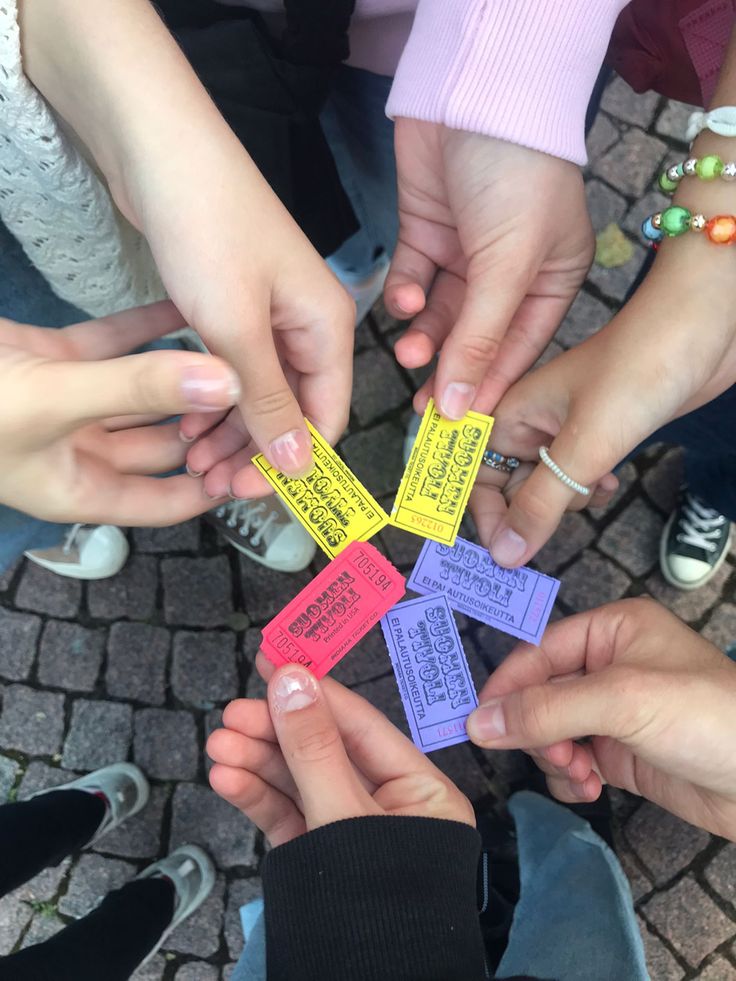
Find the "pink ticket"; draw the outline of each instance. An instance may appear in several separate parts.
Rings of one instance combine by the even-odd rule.
[[[264,628],[261,647],[268,659],[278,666],[292,662],[307,666],[317,678],[323,677],[405,593],[405,580],[389,561],[370,543],[352,542]]]

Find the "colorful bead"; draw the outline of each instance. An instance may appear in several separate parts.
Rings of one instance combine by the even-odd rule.
[[[659,187],[664,193],[671,194],[678,188],[678,182],[669,178],[669,173],[666,171],[660,175],[658,182]]]
[[[684,163],[683,168],[684,174],[688,176],[693,176],[696,174],[696,170],[698,161],[697,158],[690,158]]]
[[[699,178],[705,181],[713,180],[722,174],[724,167],[723,160],[717,155],[711,154],[700,158],[696,167],[696,173]]]
[[[661,228],[665,235],[669,237],[673,237],[681,235],[688,231],[691,217],[691,213],[685,208],[678,206],[674,206],[666,209],[662,214],[661,221]]]
[[[644,221],[641,227],[641,231],[644,238],[651,242],[659,242],[664,237],[664,233],[658,228],[654,226],[651,216]]]
[[[728,215],[720,215],[712,217],[705,225],[705,231],[709,239],[712,243],[721,245],[726,244],[730,244],[736,240],[736,217]]]
[[[683,175],[680,169],[678,169],[678,165],[671,166],[666,172],[666,175],[669,180],[674,183],[679,183]]]
[[[658,229],[662,228],[661,227],[662,212],[653,215],[651,218],[654,228]]]
[[[701,214],[696,214],[698,215],[693,215],[690,221],[690,227],[692,231],[698,232],[703,230],[705,226],[706,222],[705,217]]]
[[[727,182],[731,182],[736,180],[736,162],[730,162],[725,165],[721,174],[721,179]]]

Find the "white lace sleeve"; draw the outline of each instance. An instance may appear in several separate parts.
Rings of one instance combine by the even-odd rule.
[[[93,315],[102,315],[165,297],[165,293],[145,239],[119,214],[105,186],[71,140],[63,132],[51,109],[23,73],[16,0],[0,0],[0,217],[57,295]]]

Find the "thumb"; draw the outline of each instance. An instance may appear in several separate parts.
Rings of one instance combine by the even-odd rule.
[[[283,756],[298,789],[308,831],[342,819],[380,813],[380,809],[360,783],[346,752],[337,724],[317,680],[306,668],[290,665],[275,671],[268,684],[268,699],[272,721]]]
[[[471,740],[478,746],[497,749],[505,748],[534,749],[566,740],[574,740],[594,735],[611,737],[625,741],[644,727],[653,709],[652,691],[635,670],[613,667],[597,673],[528,687],[482,704],[467,719],[467,731]]]
[[[78,362],[43,362],[38,365],[38,382],[41,391],[53,392],[57,417],[62,429],[68,431],[88,422],[109,417],[141,414],[174,415],[188,411],[214,411],[230,407],[237,402],[240,392],[239,381],[233,369],[219,358],[187,352],[162,350],[102,361]]]

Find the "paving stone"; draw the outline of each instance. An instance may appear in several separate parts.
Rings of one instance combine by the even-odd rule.
[[[646,472],[642,479],[642,483],[648,495],[656,505],[669,515],[676,506],[679,491],[683,478],[683,459],[682,452],[678,447],[665,453],[658,462]]]
[[[666,606],[679,617],[688,622],[693,622],[697,620],[711,607],[719,601],[724,584],[731,574],[732,568],[725,562],[710,581],[703,586],[696,590],[684,591],[679,590],[665,582],[657,570],[646,582],[646,586],[653,597]]]
[[[675,100],[668,100],[663,110],[658,116],[655,126],[655,130],[659,134],[686,144],[686,132],[689,116],[697,107]]]
[[[170,848],[188,842],[198,844],[206,849],[221,869],[226,869],[239,866],[254,866],[256,862],[255,845],[257,829],[242,813],[212,792],[209,788],[186,783],[176,787],[173,802]]]
[[[623,194],[638,197],[642,196],[658,173],[667,149],[666,143],[635,128],[627,132],[617,143],[595,162],[592,169],[595,175],[602,178],[615,187]]]
[[[613,268],[606,268],[594,263],[588,275],[588,280],[593,283],[607,296],[621,303],[625,300],[640,270],[645,258],[646,252],[645,248],[638,244],[633,244],[633,257],[623,265]]]
[[[218,981],[220,974],[218,968],[204,962],[190,962],[180,967],[175,976],[175,981]],[[180,930],[185,930],[184,925]]]
[[[625,463],[614,472],[619,481],[619,487],[606,506],[599,508],[588,508],[588,514],[597,519],[601,519],[610,511],[615,508],[638,478],[637,471],[633,463],[630,461]]]
[[[598,113],[591,129],[586,138],[586,144],[589,161],[592,163],[605,153],[620,137],[620,131],[609,118],[602,113]]]
[[[212,558],[178,558],[164,559],[161,564],[164,593],[164,613],[166,622],[184,626],[215,627],[225,625],[233,611],[231,574],[228,560],[223,554]]]
[[[615,559],[629,572],[635,576],[640,576],[650,570],[658,560],[659,543],[664,521],[640,499],[636,499],[607,527],[599,539],[598,546],[601,551]]]
[[[200,539],[200,522],[198,518],[184,523],[168,527],[154,528],[137,528],[132,531],[135,548],[138,552],[149,553],[166,553],[182,551],[198,551]]]
[[[622,225],[623,229],[629,232],[641,241],[641,227],[646,218],[665,209],[671,202],[670,198],[658,190],[653,190],[636,200],[628,212]]]
[[[408,322],[397,320],[387,313],[382,297],[373,306],[370,316],[373,322],[380,333],[387,334],[397,329],[397,327],[404,327],[408,326]]]
[[[537,368],[542,366],[552,360],[560,354],[564,352],[565,348],[556,341],[551,341],[537,360],[532,368]]]
[[[470,745],[466,743],[444,748],[428,755],[432,762],[447,775],[471,802],[476,802],[487,796],[491,791],[491,783],[474,755]]]
[[[221,977],[223,981],[231,981],[232,976],[237,964],[233,962],[223,967]]]
[[[736,605],[728,603],[721,603],[713,612],[707,624],[701,632],[702,636],[718,646],[721,650],[725,651],[727,647],[733,645],[736,640]]]
[[[28,766],[23,776],[18,793],[18,800],[26,800],[38,791],[57,786],[75,779],[77,775],[71,771],[56,767],[52,767],[40,761],[32,761]]]
[[[131,859],[154,858],[158,856],[161,842],[161,834],[164,808],[169,797],[168,788],[153,785],[147,804],[140,812],[106,835],[94,847],[95,851]]]
[[[242,602],[254,623],[264,623],[274,616],[303,588],[312,580],[313,575],[307,570],[297,573],[286,573],[273,570],[257,565],[244,556],[240,556],[240,575],[242,587]]]
[[[239,688],[235,649],[235,637],[232,633],[218,632],[196,633],[180,631],[174,636],[171,676],[171,685],[174,695],[180,700],[203,709],[210,709],[213,703],[228,701],[238,695]]]
[[[58,891],[60,883],[68,870],[70,863],[70,859],[65,859],[55,868],[45,870],[22,886],[0,899],[0,956],[8,954],[15,946],[34,915],[30,902],[50,902]]]
[[[354,690],[365,698],[380,711],[405,734],[409,736],[409,730],[404,710],[398,692],[396,681],[392,671],[390,676],[355,686]]]
[[[608,796],[613,816],[616,822],[621,824],[630,818],[642,804],[642,799],[638,796],[621,789],[610,786],[608,788]]]
[[[705,831],[690,824],[649,802],[644,802],[625,826],[626,838],[652,876],[656,885],[660,886],[669,881],[690,863],[710,843],[710,835]]]
[[[343,684],[351,686],[359,684],[384,674],[392,668],[380,626],[376,624],[365,636],[338,664],[331,672],[331,676]]]
[[[191,780],[197,776],[200,753],[197,729],[192,715],[188,711],[148,708],[139,710],[135,713],[134,760],[150,777],[162,780]]]
[[[590,550],[586,550],[581,558],[566,570],[559,595],[560,599],[568,606],[578,612],[621,598],[631,585],[628,576],[610,562]]]
[[[608,185],[598,180],[594,179],[587,182],[585,186],[585,191],[589,216],[595,232],[600,232],[613,222],[619,226],[628,209],[628,204],[625,198],[614,190]]]
[[[647,967],[652,981],[679,981],[685,976],[685,972],[671,952],[659,938],[649,931],[646,922],[639,917],[640,930],[644,947]]]
[[[654,118],[660,97],[656,92],[651,91],[640,94],[635,92],[622,78],[616,76],[606,88],[601,100],[601,108],[606,112],[624,122],[645,128],[649,127]]]
[[[28,679],[36,651],[36,645],[42,622],[40,618],[32,614],[16,613],[0,607],[0,675],[12,681],[22,681]]]
[[[14,760],[0,754],[0,804],[4,803],[7,799],[20,768],[18,763]]]
[[[736,908],[736,844],[728,843],[711,861],[705,871],[705,876],[710,886],[720,894],[728,902]]]
[[[0,746],[34,755],[50,755],[58,752],[62,740],[64,725],[64,695],[39,691],[20,685],[10,685],[5,690],[3,701],[3,710],[0,716]]]
[[[262,636],[262,631],[258,628],[250,628],[245,632],[242,643],[241,652],[241,657],[244,663],[251,666],[254,664],[256,656],[260,647]]]
[[[42,684],[79,691],[92,691],[95,687],[103,656],[105,633],[100,629],[89,629],[71,622],[51,620],[45,625],[39,651],[38,676]]]
[[[573,347],[590,337],[606,324],[612,317],[613,313],[606,305],[583,290],[577,296],[556,335],[556,339],[567,348]]]
[[[355,355],[369,350],[374,349],[378,346],[378,341],[370,325],[376,323],[367,315],[356,328],[355,332],[354,351]]]
[[[72,618],[78,614],[82,588],[79,580],[59,576],[31,562],[26,562],[15,599],[16,607],[63,618]]]
[[[361,426],[370,424],[388,412],[399,407],[409,398],[410,393],[393,356],[380,349],[373,349],[357,355],[354,360],[353,389],[351,407],[355,417]]]
[[[495,628],[483,624],[474,628],[472,643],[464,642],[466,653],[472,648],[486,667],[486,675],[504,660],[519,641],[515,638]]]
[[[151,961],[136,970],[131,977],[130,981],[162,981],[167,967],[167,962],[163,954],[157,953]]]
[[[390,526],[386,526],[381,530],[379,539],[383,545],[387,556],[392,563],[400,569],[412,567],[416,562],[424,542],[419,536],[408,533],[401,529]],[[382,506],[390,512],[393,502],[393,496],[389,501],[382,502]],[[376,543],[377,539],[373,539],[372,545]]]
[[[267,685],[260,676],[254,669],[248,679],[245,693],[245,697],[257,699],[265,699],[267,694]]]
[[[35,914],[21,944],[21,949],[25,949],[30,946],[45,942],[59,932],[65,927],[65,923],[52,911],[46,911]]]
[[[133,620],[147,620],[154,614],[158,581],[157,563],[153,557],[133,554],[128,560],[124,568],[116,576],[103,580],[93,581],[88,584],[87,605],[92,616],[100,619],[117,620],[125,618]]]
[[[220,933],[223,926],[225,881],[221,874],[217,878],[213,890],[201,906],[169,936],[165,945],[166,949],[181,953],[207,957],[217,952],[220,944]],[[190,981],[194,981],[197,975],[190,975]]]
[[[82,917],[98,904],[101,898],[105,896],[111,891],[121,887],[136,876],[136,865],[90,853],[83,853],[71,873],[68,890],[59,902],[59,910],[62,914],[76,918]]]
[[[582,512],[568,512],[563,517],[560,525],[552,537],[534,558],[533,563],[534,567],[547,574],[552,574],[563,565],[575,557],[581,555],[595,537],[595,530]]]
[[[632,852],[625,846],[620,848],[617,842],[616,854],[627,877],[631,890],[634,903],[636,903],[645,895],[652,891],[654,887],[650,879],[646,876],[637,863]]]
[[[10,567],[0,573],[0,592],[6,592],[12,584],[13,580],[21,565],[23,560],[19,559],[14,562]]]
[[[131,739],[132,727],[132,708],[122,703],[102,702],[79,699],[74,702],[69,731],[66,738],[61,762],[64,767],[88,771],[126,759]]]
[[[715,904],[703,890],[691,877],[687,876],[670,889],[657,894],[644,905],[643,914],[685,959],[694,968],[712,951],[730,937],[736,928],[733,923]]]
[[[699,981],[736,981],[736,967],[721,956],[718,956],[705,967],[698,975]]]
[[[240,907],[263,895],[261,878],[254,877],[249,879],[238,879],[231,881],[228,887],[227,907],[225,917],[224,931],[229,955],[235,960],[239,958],[244,946],[243,930],[240,914]]]
[[[105,682],[108,693],[115,698],[127,698],[154,705],[161,705],[165,702],[167,661],[170,644],[170,633],[164,628],[141,623],[121,622],[111,625],[108,643],[108,655]]]
[[[402,452],[404,435],[403,430],[393,423],[385,423],[379,426],[350,436],[341,443],[345,460],[361,481],[374,496],[381,496],[395,491],[398,487],[403,470]]]

